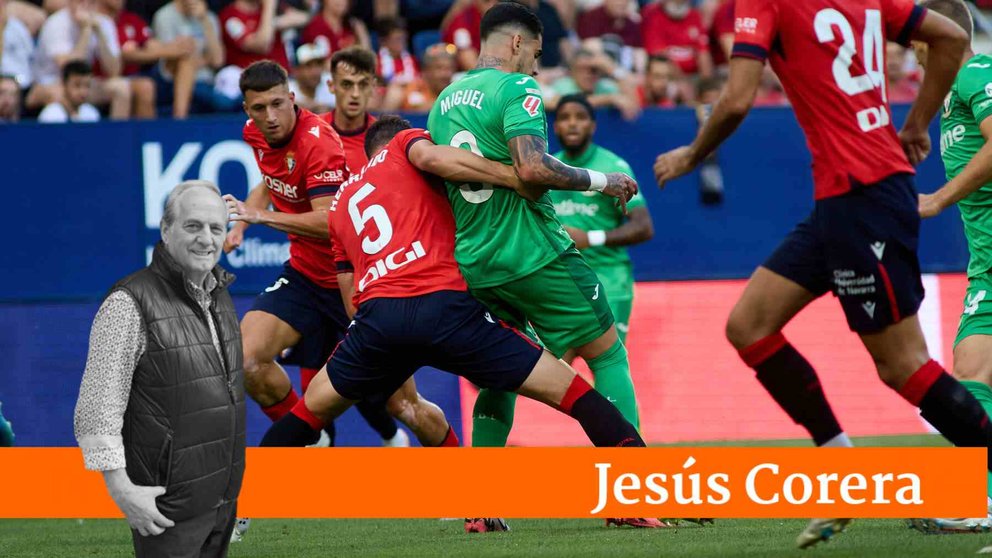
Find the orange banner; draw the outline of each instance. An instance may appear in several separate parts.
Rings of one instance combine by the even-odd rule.
[[[245,481],[239,502],[239,515],[260,518],[325,518],[541,517],[983,517],[986,513],[986,450],[979,448],[680,448],[431,448],[427,449],[357,448],[314,449],[249,448]],[[121,517],[98,472],[85,471],[77,448],[0,448],[0,518],[78,518]],[[309,483],[301,485],[302,471],[312,471]]]

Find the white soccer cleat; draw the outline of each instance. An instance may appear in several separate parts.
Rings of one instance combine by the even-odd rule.
[[[325,430],[321,429],[319,437],[317,441],[313,444],[308,445],[305,447],[320,448],[326,448],[331,446],[331,440],[329,435]]]
[[[983,548],[978,551],[977,554],[992,554],[992,545]]]
[[[824,542],[828,541],[835,535],[844,531],[847,526],[852,520],[850,519],[812,519],[802,533],[797,537],[796,541],[797,547],[803,549],[808,548],[822,541]]]
[[[410,447],[410,441],[408,436],[403,429],[398,428],[396,433],[393,438],[387,439],[383,439],[383,447]]]
[[[241,542],[244,536],[249,529],[251,520],[248,518],[238,518],[232,531],[230,543]]]
[[[992,498],[987,498],[988,505],[987,516],[983,518],[922,518],[909,520],[910,527],[926,534],[951,534],[984,533],[992,532]],[[992,546],[987,552],[992,553]]]

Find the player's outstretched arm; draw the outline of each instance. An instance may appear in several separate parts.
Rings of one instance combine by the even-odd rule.
[[[728,80],[710,116],[701,129],[692,144],[659,155],[654,166],[655,177],[660,187],[664,187],[665,182],[672,180],[690,172],[732,134],[747,115],[753,104],[761,79],[765,62],[749,58],[735,57],[730,60]]]
[[[992,181],[992,142],[988,142],[992,134],[992,117],[986,117],[979,126],[986,142],[960,173],[933,194],[920,194],[919,207],[921,216],[925,218],[935,216],[948,207],[956,203],[982,187]]]
[[[547,189],[581,191],[597,191],[617,199],[626,214],[626,203],[638,191],[636,180],[623,173],[611,173],[605,174],[597,171],[569,166],[547,153],[547,141],[540,136],[524,134],[511,138],[508,144],[515,171],[531,194],[526,197],[534,199],[544,194]]]
[[[287,233],[320,238],[328,238],[327,211],[334,196],[325,196],[311,200],[312,211],[300,214],[292,214],[250,207],[245,203],[228,194],[223,196],[228,208],[229,216],[232,221],[254,224],[263,224]]]
[[[928,44],[927,65],[925,74],[916,100],[911,107],[899,136],[910,162],[915,165],[925,159],[930,150],[930,141],[928,131],[929,124],[938,111],[960,68],[963,53],[968,44],[969,39],[967,33],[954,22],[933,10],[928,10],[912,38]]]
[[[418,169],[452,181],[469,182],[483,182],[512,189],[522,194],[523,184],[511,166],[489,160],[463,149],[435,144],[425,139],[413,143],[409,148],[408,159]]]
[[[249,193],[244,203],[245,207],[261,210],[267,209],[271,202],[270,193],[264,183],[260,182]],[[248,221],[239,220],[234,222],[227,234],[223,248],[225,253],[229,253],[241,245],[244,238],[244,232],[250,224]]]

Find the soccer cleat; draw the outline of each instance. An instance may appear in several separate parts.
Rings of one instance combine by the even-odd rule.
[[[850,519],[812,519],[802,533],[797,537],[796,541],[797,547],[803,549],[808,548],[822,541],[827,542],[835,535],[844,531],[847,526],[852,520]]]
[[[674,525],[672,526],[677,526],[683,521],[696,524],[702,526],[715,524],[714,518],[667,518],[663,521]]]
[[[233,531],[232,529],[230,543],[241,542],[244,536],[247,532],[250,526],[250,519],[246,518],[237,518]]]
[[[466,533],[476,533],[502,531],[509,531],[510,527],[502,518],[466,518],[464,524]]]
[[[614,525],[618,527],[627,526],[638,528],[663,528],[670,527],[673,525],[655,518],[606,518],[606,525],[608,527]]]
[[[984,547],[977,552],[977,554],[992,554],[992,545],[991,545]]]
[[[955,534],[978,533],[987,533],[992,532],[992,519],[987,518],[933,518],[909,519],[910,527],[926,534]]]
[[[398,428],[396,434],[391,439],[383,439],[383,447],[410,447],[410,441],[408,436],[404,430]]]

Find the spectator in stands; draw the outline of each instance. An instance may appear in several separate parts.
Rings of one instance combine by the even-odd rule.
[[[631,47],[641,47],[643,44],[640,18],[636,13],[629,10],[629,0],[604,0],[601,6],[582,13],[578,17],[576,30],[580,39],[598,38],[607,35],[616,35],[620,37],[624,45]]]
[[[709,42],[709,49],[714,68],[724,68],[728,64],[734,41],[735,27],[734,0],[722,0],[714,11],[708,34]]]
[[[714,77],[702,78],[696,82],[695,100],[698,106],[711,106],[716,103],[722,91],[723,86],[723,82],[720,78]]]
[[[581,93],[585,95],[593,107],[612,107],[620,111],[626,120],[635,119],[640,112],[640,107],[635,94],[628,94],[622,90],[621,85],[609,75],[612,63],[607,56],[582,48],[576,52],[569,66],[570,74],[557,80],[552,85],[550,94],[544,95],[548,111],[555,109],[558,99],[566,95]]]
[[[208,10],[206,0],[174,0],[160,8],[153,16],[153,32],[157,40],[167,46],[172,44],[177,53],[191,47],[191,54],[177,57],[164,56],[154,73],[158,83],[159,103],[166,102],[171,98],[174,118],[184,118],[189,114],[194,103],[204,110],[235,110],[239,105],[235,102],[226,101],[213,93],[214,72],[224,65],[224,48],[221,42],[221,32],[217,16]]]
[[[494,0],[473,0],[470,4],[459,8],[460,4],[455,4],[452,9],[457,11],[450,17],[450,21],[442,28],[442,41],[453,44],[458,48],[457,61],[460,70],[469,70],[475,67],[481,45],[480,28],[482,16],[498,1]]]
[[[673,62],[663,55],[654,55],[649,58],[645,74],[644,83],[637,90],[641,108],[655,107],[664,108],[670,108],[680,104],[684,94],[679,88],[680,74],[679,69]]]
[[[18,87],[18,95],[29,88],[33,81],[31,64],[35,49],[34,40],[27,26],[15,15],[11,13],[8,7],[8,0],[0,0],[0,74],[14,78]]]
[[[21,109],[21,90],[15,77],[8,75],[0,74],[0,124],[5,123],[15,123],[19,121]]]
[[[573,53],[572,44],[569,39],[569,33],[557,8],[545,0],[517,0],[527,6],[536,13],[543,26],[543,40],[540,64],[542,71],[549,69],[564,68],[565,62]]]
[[[408,37],[406,22],[400,18],[388,18],[380,21],[378,28],[378,35],[380,47],[377,56],[378,75],[387,85],[396,81],[401,84],[410,83],[419,78],[420,72],[416,59],[407,49]]]
[[[62,77],[63,93],[60,101],[48,104],[39,114],[38,121],[42,123],[95,122],[100,120],[100,113],[94,106],[86,102],[90,96],[93,73],[91,67],[85,62],[76,60],[65,63],[62,69]]]
[[[37,35],[47,18],[48,12],[33,3],[19,0],[11,0],[7,5],[7,12],[8,16],[13,16],[26,26],[32,37]],[[32,0],[34,2],[39,4],[38,0]]]
[[[115,22],[121,50],[122,68],[121,73],[127,80],[130,88],[132,101],[131,116],[141,118],[152,118],[156,116],[155,105],[155,83],[152,78],[139,74],[146,65],[156,62],[165,55],[172,53],[165,46],[152,39],[151,29],[141,17],[125,9],[123,0],[99,0],[98,11]]]
[[[402,111],[424,113],[428,112],[442,90],[450,84],[457,69],[456,54],[457,50],[453,45],[441,43],[430,46],[424,53],[422,75],[413,81],[406,83],[392,82],[389,87],[382,105],[382,110],[398,110]]]
[[[128,82],[120,77],[121,67],[120,50],[115,23],[109,18],[96,12],[94,0],[69,0],[67,7],[52,14],[46,21],[39,34],[34,67],[35,84],[28,93],[25,103],[28,109],[37,109],[53,102],[61,102],[62,86],[60,78],[62,68],[69,60],[81,60],[92,66],[99,65],[103,77],[93,79],[89,102],[99,106],[109,103],[109,114],[111,119],[127,119],[131,112],[131,91]]]
[[[289,82],[289,90],[295,94],[296,104],[313,112],[318,113],[330,112],[335,106],[335,97],[330,91],[328,84],[331,78],[330,73],[326,71],[329,54],[324,46],[316,44],[303,44],[296,51],[297,66],[294,68],[293,77]]]
[[[785,106],[789,104],[788,99],[776,74],[766,65],[763,72],[761,82],[755,97],[754,106],[758,107],[781,106]]]
[[[645,49],[649,55],[664,54],[678,65],[684,75],[691,76],[698,74],[705,77],[711,75],[713,63],[709,51],[709,40],[699,12],[692,8],[689,0],[660,0],[648,5],[642,10],[643,22],[642,26]]]
[[[304,43],[313,43],[323,47],[331,54],[348,47],[357,45],[371,50],[371,43],[368,31],[364,23],[357,18],[349,17],[349,0],[322,0],[322,8],[303,29],[300,40]]]
[[[887,89],[887,98],[890,103],[911,103],[915,101],[918,93],[918,84],[907,71],[907,66],[910,62],[906,54],[907,50],[897,43],[889,41],[886,47],[887,76],[889,81]]]

